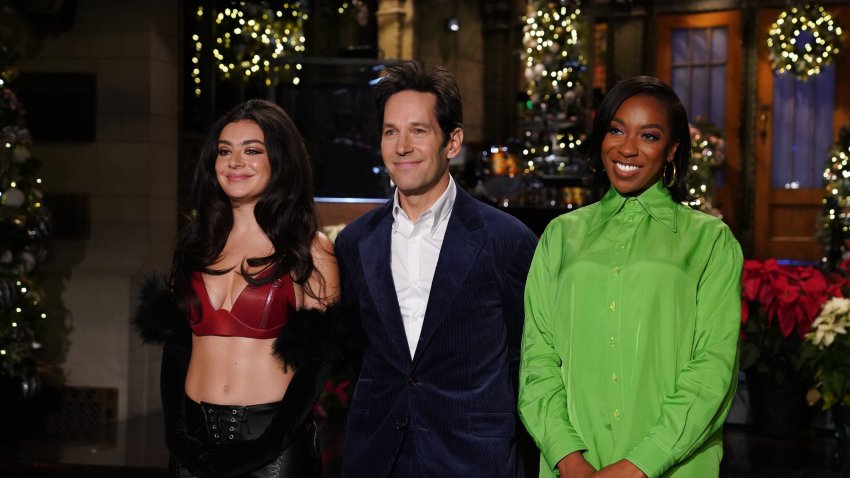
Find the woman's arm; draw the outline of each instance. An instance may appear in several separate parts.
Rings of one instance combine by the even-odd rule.
[[[525,321],[521,350],[518,409],[521,419],[540,450],[546,462],[554,470],[564,458],[574,452],[588,449],[570,422],[565,388],[561,373],[562,359],[554,347],[552,323],[555,319],[550,308],[552,300],[549,290],[557,285],[551,282],[557,275],[549,272],[560,267],[560,249],[564,243],[561,224],[554,220],[542,236],[532,261],[525,290]]]
[[[732,403],[737,383],[738,345],[740,332],[741,302],[740,288],[743,259],[739,244],[725,225],[714,243],[706,266],[698,283],[693,353],[692,358],[676,377],[675,390],[664,398],[658,419],[644,439],[624,457],[637,466],[649,477],[657,477],[675,464],[685,459],[722,427]]]
[[[340,293],[340,278],[337,260],[334,254],[333,244],[323,233],[319,232],[316,237],[311,247],[311,251],[315,268],[314,272],[308,281],[306,289],[311,290],[316,297],[312,297],[305,292],[302,308],[307,309],[324,309],[330,304],[337,303]]]

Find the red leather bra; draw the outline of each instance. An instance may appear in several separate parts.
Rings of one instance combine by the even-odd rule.
[[[277,337],[278,331],[286,322],[291,309],[294,310],[296,305],[294,288],[292,278],[287,274],[273,283],[259,286],[247,285],[233,303],[231,310],[213,309],[202,276],[199,272],[192,273],[191,284],[200,303],[201,317],[197,318],[197,308],[189,307],[191,316],[190,327],[196,336],[220,336],[241,337],[257,339],[269,339]]]

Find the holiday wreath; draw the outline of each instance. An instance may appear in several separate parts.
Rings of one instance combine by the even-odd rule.
[[[795,6],[781,13],[768,32],[767,44],[773,69],[778,73],[791,72],[804,81],[819,74],[822,68],[832,63],[839,50],[842,29],[833,20],[832,16],[819,5],[806,4],[802,6]]]

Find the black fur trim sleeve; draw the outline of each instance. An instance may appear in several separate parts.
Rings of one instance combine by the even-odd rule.
[[[170,338],[185,335],[190,330],[184,313],[178,305],[171,290],[162,275],[152,275],[144,278],[139,291],[139,303],[131,318],[133,324],[145,344],[162,344]]]
[[[329,306],[326,310],[312,309],[305,309],[292,311],[274,343],[274,353],[288,366],[297,368],[306,358],[313,358],[327,363],[333,367],[339,366],[344,362],[358,360],[362,349],[362,332],[360,322],[354,308],[337,304]]]

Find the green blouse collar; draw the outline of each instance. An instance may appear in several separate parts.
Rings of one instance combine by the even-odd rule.
[[[669,191],[663,184],[660,180],[635,198],[650,215],[654,219],[672,231],[676,233],[676,204]],[[609,220],[621,210],[629,197],[621,195],[612,185],[600,201],[600,206],[593,221],[592,226],[588,232],[589,234]]]

